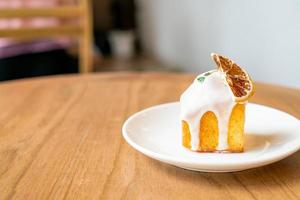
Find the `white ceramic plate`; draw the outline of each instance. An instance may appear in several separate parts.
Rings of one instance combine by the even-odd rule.
[[[227,172],[238,171],[261,166],[269,164],[285,158],[300,149],[300,123],[298,119],[284,112],[265,106],[249,103],[246,108],[246,127],[245,125],[246,138],[245,151],[242,153],[199,153],[190,151],[184,148],[181,144],[181,130],[179,116],[179,103],[175,102],[152,107],[139,112],[130,117],[124,124],[122,129],[123,135],[126,140],[133,148],[150,157],[163,162],[183,168],[197,171],[212,172]]]

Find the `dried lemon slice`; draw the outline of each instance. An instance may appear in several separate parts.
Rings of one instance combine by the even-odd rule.
[[[244,102],[248,100],[254,93],[255,89],[254,88],[254,84],[247,72],[231,60],[230,59],[220,55],[213,53],[212,52],[211,56],[216,63],[218,67],[218,69],[224,73],[226,81],[231,90],[233,95],[236,102]]]

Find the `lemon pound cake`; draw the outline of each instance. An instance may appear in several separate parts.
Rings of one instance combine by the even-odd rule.
[[[218,69],[206,72],[198,76],[185,92],[181,95],[180,102],[180,108],[182,128],[182,142],[183,146],[193,151],[208,152],[243,152],[244,148],[244,134],[245,112],[245,108],[247,101],[254,93],[254,86],[248,74],[244,70],[231,60],[223,56],[212,54],[212,58],[217,63]]]

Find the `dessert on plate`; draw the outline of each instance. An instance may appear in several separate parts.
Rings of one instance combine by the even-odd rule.
[[[245,113],[245,109],[247,101],[254,93],[254,85],[247,72],[231,60],[223,56],[216,54],[211,55],[217,65],[217,69],[209,71],[199,75],[189,87],[181,96],[180,101],[180,115],[182,126],[182,142],[183,146],[193,151],[206,152],[244,152],[244,135]]]

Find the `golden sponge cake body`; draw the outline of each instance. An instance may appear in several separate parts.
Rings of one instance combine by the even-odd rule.
[[[217,150],[218,145],[219,141],[219,135],[218,120],[216,116],[213,112],[209,111],[202,116],[199,121],[199,137],[200,142],[198,148],[197,146],[197,151],[202,152],[213,152],[217,151],[238,152],[243,152],[244,148],[244,133],[245,111],[245,104],[236,104],[233,108],[231,113],[230,118],[228,125],[228,142],[227,140],[228,145],[228,149]],[[182,123],[182,136],[183,146],[191,150],[192,150],[191,145],[191,134],[189,128],[189,126],[187,122],[183,120]]]

